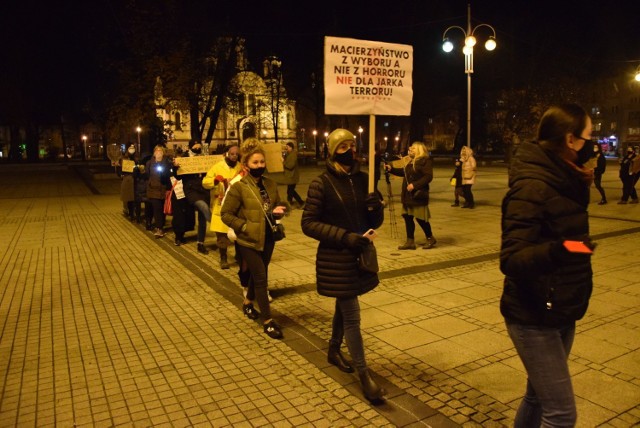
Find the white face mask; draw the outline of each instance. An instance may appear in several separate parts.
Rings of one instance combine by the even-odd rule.
[[[128,148],[128,153],[133,155],[134,153],[135,155],[135,149],[131,148],[129,150]]]

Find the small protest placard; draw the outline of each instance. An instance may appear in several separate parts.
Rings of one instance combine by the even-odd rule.
[[[266,167],[268,172],[273,173],[283,172],[284,170],[282,158],[282,152],[283,148],[280,143],[270,143],[262,145],[266,155]]]
[[[175,158],[175,163],[179,165],[177,172],[178,175],[188,174],[205,173],[215,164],[223,159],[223,155],[201,155],[203,156],[183,157]]]
[[[122,172],[132,173],[134,169],[135,165],[135,162],[136,161],[123,159],[122,162]]]

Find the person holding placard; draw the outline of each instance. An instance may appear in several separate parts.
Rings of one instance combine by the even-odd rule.
[[[120,197],[123,204],[123,214],[128,217],[130,221],[134,221],[136,217],[135,187],[134,168],[136,168],[135,163],[135,147],[132,143],[127,149],[127,151],[123,154],[118,163],[122,180]],[[138,218],[140,215],[140,206],[138,203],[137,208]],[[128,168],[132,163],[134,167]]]
[[[250,319],[262,318],[264,331],[270,338],[279,339],[283,337],[281,327],[272,319],[267,291],[268,279],[268,268],[275,245],[278,220],[284,215],[286,203],[280,199],[276,182],[263,176],[266,168],[266,153],[260,145],[242,155],[242,163],[250,172],[238,182],[232,185],[225,198],[221,210],[222,221],[234,230],[241,258],[247,264],[250,275],[248,293],[243,302],[243,313]],[[257,299],[261,314],[257,312],[253,306],[253,299]]]
[[[193,173],[191,174],[184,174],[180,175],[184,191],[189,204],[193,206],[198,213],[197,242],[197,252],[207,255],[208,251],[205,246],[205,240],[207,229],[207,223],[211,220],[210,201],[210,191],[204,188],[202,183],[205,173]],[[202,156],[202,145],[200,141],[190,140],[189,145],[189,150],[182,157],[189,157]],[[177,167],[177,174],[180,174],[180,157],[174,160],[174,166]]]
[[[223,199],[232,179],[239,173],[242,168],[240,162],[238,162],[239,152],[238,146],[235,144],[227,147],[224,153],[224,159],[213,166],[202,180],[202,186],[206,189],[210,189],[213,198],[212,201],[210,230],[216,234],[216,243],[220,256],[220,267],[223,269],[229,269],[229,265],[227,255],[227,250],[231,243],[227,235],[229,227],[223,223],[220,213]]]

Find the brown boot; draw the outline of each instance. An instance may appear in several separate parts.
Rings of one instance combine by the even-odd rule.
[[[220,256],[220,267],[223,269],[228,269],[231,267],[230,266],[227,259],[227,249],[225,248],[219,248]]]
[[[414,239],[407,239],[406,242],[398,247],[399,250],[414,250],[416,249],[416,245],[414,241]]]

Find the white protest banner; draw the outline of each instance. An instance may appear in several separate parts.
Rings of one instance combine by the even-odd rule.
[[[276,173],[284,171],[282,156],[282,152],[283,148],[280,143],[269,143],[262,146],[265,152],[266,158],[265,157],[267,171],[270,173]]]
[[[122,172],[125,172],[132,173],[134,169],[135,163],[135,161],[131,160],[123,159],[122,162]]]
[[[370,115],[383,115],[406,116],[410,115],[413,92],[412,87],[413,55],[413,46],[326,36],[325,43],[324,87],[325,91],[325,114]]]
[[[177,172],[178,175],[201,173],[205,173],[216,163],[223,160],[223,155],[203,155],[201,156],[179,157],[175,158],[175,163],[179,165],[179,168]]]

